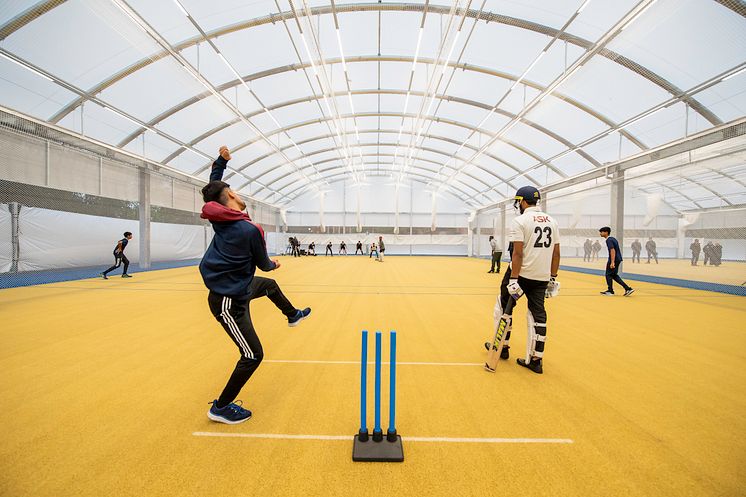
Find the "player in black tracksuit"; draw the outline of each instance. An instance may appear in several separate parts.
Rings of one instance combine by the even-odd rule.
[[[113,253],[115,260],[114,265],[99,275],[104,279],[108,279],[107,274],[117,268],[124,263],[122,278],[132,278],[127,272],[129,264],[129,259],[124,255],[124,251],[128,243],[132,238],[132,232],[126,232],[123,234],[124,238],[118,241]]]
[[[251,412],[233,401],[264,358],[262,347],[251,320],[249,304],[251,300],[266,296],[287,316],[289,326],[294,326],[311,313],[310,307],[303,310],[296,309],[284,295],[274,280],[253,275],[257,267],[263,271],[272,271],[280,266],[279,262],[270,260],[267,254],[263,229],[252,222],[244,211],[246,204],[221,178],[230,158],[230,151],[222,146],[220,156],[214,161],[209,183],[202,191],[204,202],[201,217],[212,222],[215,235],[200,264],[200,272],[206,287],[210,290],[208,300],[210,310],[239,349],[241,356],[221,395],[213,402],[207,416],[215,421],[231,424],[239,423],[251,417]]]

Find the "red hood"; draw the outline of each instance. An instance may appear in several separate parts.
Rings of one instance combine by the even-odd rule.
[[[229,208],[215,201],[212,201],[205,204],[202,209],[201,218],[211,221],[223,222],[230,221],[237,221],[244,220],[251,221],[249,215],[244,212],[237,211]]]

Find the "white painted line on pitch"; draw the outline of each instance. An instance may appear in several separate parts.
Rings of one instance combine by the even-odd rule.
[[[312,364],[354,364],[359,365],[361,361],[333,361],[311,360],[277,360],[265,359],[262,363],[289,363]],[[396,362],[397,365],[411,365],[434,366],[483,366],[485,363],[457,363],[435,362]],[[374,365],[374,361],[369,361],[367,365]],[[386,365],[391,364],[388,362],[382,362],[381,365]]]
[[[541,444],[571,444],[575,442],[571,439],[547,438],[481,438],[425,437],[414,437],[402,436],[402,440],[408,442],[462,443],[518,444],[528,444],[532,443]],[[207,432],[194,432],[193,436],[206,437],[241,438],[276,439],[297,440],[320,440],[351,441],[355,435],[316,435],[294,434],[263,434],[241,433]]]
[[[208,432],[194,432],[193,436],[210,437],[243,438],[277,439],[289,439],[312,440],[344,440],[349,441],[353,439],[354,435],[339,436],[327,435],[303,435],[281,434],[260,434],[238,433]]]
[[[434,442],[457,443],[508,443],[523,444],[532,443],[555,444],[570,444],[574,443],[572,439],[540,438],[463,438],[441,437],[402,437],[403,440],[411,442]]]

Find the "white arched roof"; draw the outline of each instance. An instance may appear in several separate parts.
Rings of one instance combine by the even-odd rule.
[[[228,180],[236,188],[268,202],[283,206],[302,194],[340,180],[359,181],[375,176],[424,182],[477,208],[501,200],[511,188],[528,183],[539,186],[590,170],[746,115],[746,7],[741,0],[603,0],[404,2],[332,2],[309,0],[246,1],[234,0],[57,0],[36,2],[12,1],[0,4],[0,104],[204,178],[219,145],[228,143],[234,151]],[[718,194],[708,183],[734,180],[714,170],[670,186],[697,205],[697,197]]]

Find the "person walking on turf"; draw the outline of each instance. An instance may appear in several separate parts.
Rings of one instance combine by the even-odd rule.
[[[124,255],[124,251],[128,243],[132,238],[132,233],[127,231],[123,233],[124,238],[118,241],[113,253],[115,260],[115,264],[99,275],[104,279],[108,279],[107,274],[117,268],[122,264],[124,264],[122,278],[132,278],[127,272],[129,264],[129,259]]]
[[[630,296],[635,290],[627,285],[618,274],[621,264],[623,260],[619,244],[616,238],[610,236],[611,231],[611,227],[602,227],[599,231],[601,237],[605,238],[607,247],[609,251],[609,257],[607,261],[605,276],[608,288],[600,294],[607,296],[614,296],[613,281],[615,281],[625,289],[624,296]]]
[[[491,248],[491,268],[487,273],[500,273],[502,252],[498,247],[497,241],[493,236],[489,236],[489,241]]]
[[[696,238],[692,244],[690,244],[690,249],[692,253],[691,261],[691,265],[693,266],[697,266],[697,262],[698,262],[701,250],[701,246],[699,240],[697,239]]]
[[[638,238],[631,245],[632,250],[633,252],[632,257],[632,261],[634,264],[636,258],[637,263],[640,263],[640,256],[642,248],[642,246]]]
[[[360,241],[358,241],[356,245],[356,248],[355,255],[357,255],[359,250],[361,255],[364,255],[362,242]]]
[[[586,261],[590,262],[591,260],[591,256],[593,248],[593,244],[591,240],[587,238],[583,245],[584,252],[584,256],[583,260],[584,262]]]
[[[649,264],[652,256],[655,260],[656,264],[658,264],[657,249],[656,243],[651,236],[647,242],[646,241],[645,247],[648,257],[647,264]]]
[[[330,240],[326,246],[325,256],[328,255],[333,256],[332,242]]]
[[[384,262],[384,257],[385,247],[384,242],[381,235],[380,237],[379,235],[379,244],[378,248],[379,254],[377,258],[378,262]]]
[[[227,147],[221,147],[219,156],[213,164],[209,182],[202,190],[204,204],[201,217],[210,221],[215,233],[212,241],[202,259],[199,268],[205,286],[209,289],[208,300],[210,311],[239,349],[240,358],[220,396],[211,402],[207,417],[214,421],[229,424],[240,423],[250,418],[252,413],[243,407],[240,401],[234,402],[239,393],[263,360],[263,349],[251,320],[249,304],[252,300],[266,296],[287,316],[289,326],[296,326],[311,313],[310,307],[301,310],[294,307],[283,293],[275,280],[254,275],[257,267],[263,271],[272,271],[280,267],[280,263],[269,259],[266,248],[263,229],[252,222],[248,214],[243,212],[247,206],[237,193],[221,180],[231,156]]]
[[[528,330],[526,358],[518,358],[516,363],[538,374],[543,374],[543,359],[546,336],[547,317],[544,298],[559,295],[559,284],[556,280],[560,262],[560,250],[558,226],[554,219],[539,209],[540,192],[535,187],[525,186],[518,190],[514,198],[514,206],[521,213],[511,223],[509,239],[512,244],[511,262],[502,281],[501,290],[493,311],[493,317],[497,326],[511,297],[517,301],[525,294],[527,298],[527,326]],[[511,332],[509,327],[500,356],[503,360],[509,358],[509,343]],[[492,344],[488,341],[484,346],[489,350]]]

